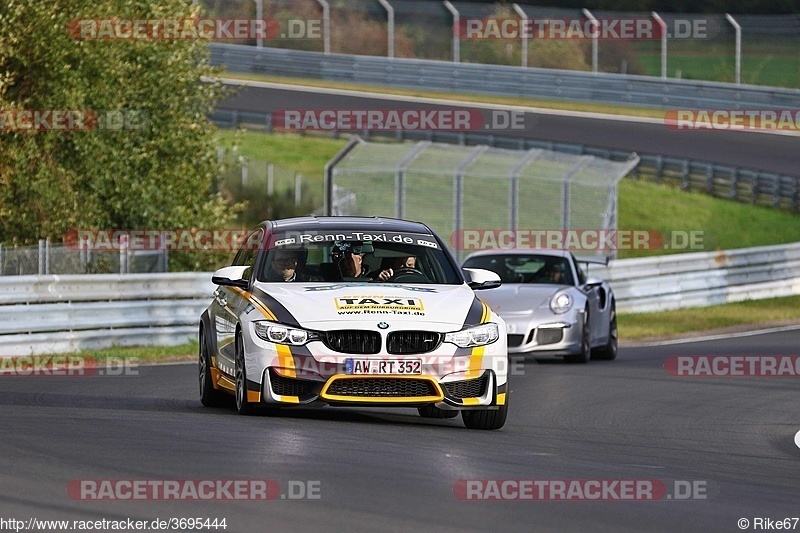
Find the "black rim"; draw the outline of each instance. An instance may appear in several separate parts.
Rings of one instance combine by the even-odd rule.
[[[237,407],[240,411],[245,402],[244,396],[245,392],[244,373],[242,367],[240,347],[240,339],[237,337],[236,344],[236,368],[235,372],[236,378],[236,397]]]

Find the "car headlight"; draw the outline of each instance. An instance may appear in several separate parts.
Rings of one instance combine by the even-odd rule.
[[[305,330],[265,321],[256,321],[254,325],[255,332],[261,339],[278,344],[293,345],[303,345],[311,341],[319,339],[319,335],[315,332]]]
[[[467,328],[457,332],[447,333],[445,336],[444,342],[452,343],[459,347],[464,348],[486,345],[493,343],[499,338],[499,329],[497,323],[489,323]]]
[[[573,303],[573,299],[568,293],[564,292],[559,292],[552,297],[550,301],[550,309],[556,314],[562,314],[568,312],[571,308]]]

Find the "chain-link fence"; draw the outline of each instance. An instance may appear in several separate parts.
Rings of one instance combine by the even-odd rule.
[[[199,0],[209,16],[225,18],[253,18],[260,16],[275,21],[282,30],[268,39],[228,41],[243,44],[345,54],[385,56],[579,70],[596,69],[600,72],[638,74],[676,78],[747,83],[795,88],[800,86],[800,15],[740,15],[710,14],[597,11],[496,2],[445,2],[421,0],[276,0]],[[487,19],[521,21],[517,29],[526,27],[522,20],[536,21],[535,28],[548,28],[544,31],[497,32]],[[549,39],[549,26],[538,26],[539,22],[559,26],[577,24],[584,33],[579,38],[571,34]],[[611,23],[611,30],[593,42],[585,24],[593,18],[602,26]],[[628,22],[648,24],[653,31],[617,36],[616,31]],[[479,29],[476,37],[469,37],[465,29],[470,24]],[[662,43],[662,22],[666,31],[667,41]],[[292,36],[292,24],[302,30]],[[737,28],[740,28],[740,41],[737,52]]]
[[[459,146],[422,141],[417,143],[387,144],[360,141],[351,145],[348,152],[331,168],[326,185],[330,189],[330,214],[362,216],[388,216],[424,222],[453,244],[459,253],[463,252],[462,239],[465,230],[511,231],[528,230],[615,230],[617,226],[617,183],[639,163],[636,155],[623,162],[609,161],[590,156],[578,156],[541,149],[521,150],[498,149],[487,146]]]
[[[127,274],[132,273],[157,273],[169,271],[169,250],[132,250],[126,247],[124,242],[110,246],[110,250],[91,249],[89,246],[78,244],[74,246],[63,244],[52,244],[46,240],[41,240],[38,245],[11,247],[0,243],[0,276],[33,275],[55,275],[109,273]]]
[[[221,165],[220,188],[228,193],[233,201],[246,203],[238,221],[241,226],[250,227],[264,220],[284,218],[311,213],[318,206],[322,204],[322,191],[319,182],[314,183],[312,179],[300,173],[269,162],[250,158],[235,151],[219,147],[218,156]]]

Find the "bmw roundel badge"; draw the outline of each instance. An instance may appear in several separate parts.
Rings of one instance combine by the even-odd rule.
[[[378,328],[382,329],[386,329],[389,328],[389,324],[385,322],[381,322],[377,324]]]

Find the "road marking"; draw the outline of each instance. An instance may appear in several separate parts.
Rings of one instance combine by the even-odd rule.
[[[621,348],[635,348],[665,346],[679,344],[696,343],[745,337],[790,331],[800,330],[800,325],[785,326],[758,330],[726,334],[722,334],[700,337],[677,339],[645,343],[627,344]]]
[[[641,468],[654,469],[666,469],[666,467],[664,466],[649,465],[633,464],[624,464],[621,466],[628,466]]]
[[[453,106],[477,109],[511,110],[546,115],[572,117],[600,120],[610,120],[622,122],[665,125],[664,119],[592,112],[564,110],[526,106],[503,104],[469,102],[442,98],[419,97],[387,94],[364,91],[318,87],[249,80],[244,80],[233,78],[208,78],[204,77],[202,81],[214,81],[218,80],[227,85],[242,85],[251,87],[306,92],[317,94],[326,94],[376,99],[380,100]],[[758,133],[775,135],[800,136],[800,131],[766,130],[729,130],[745,133]]]

